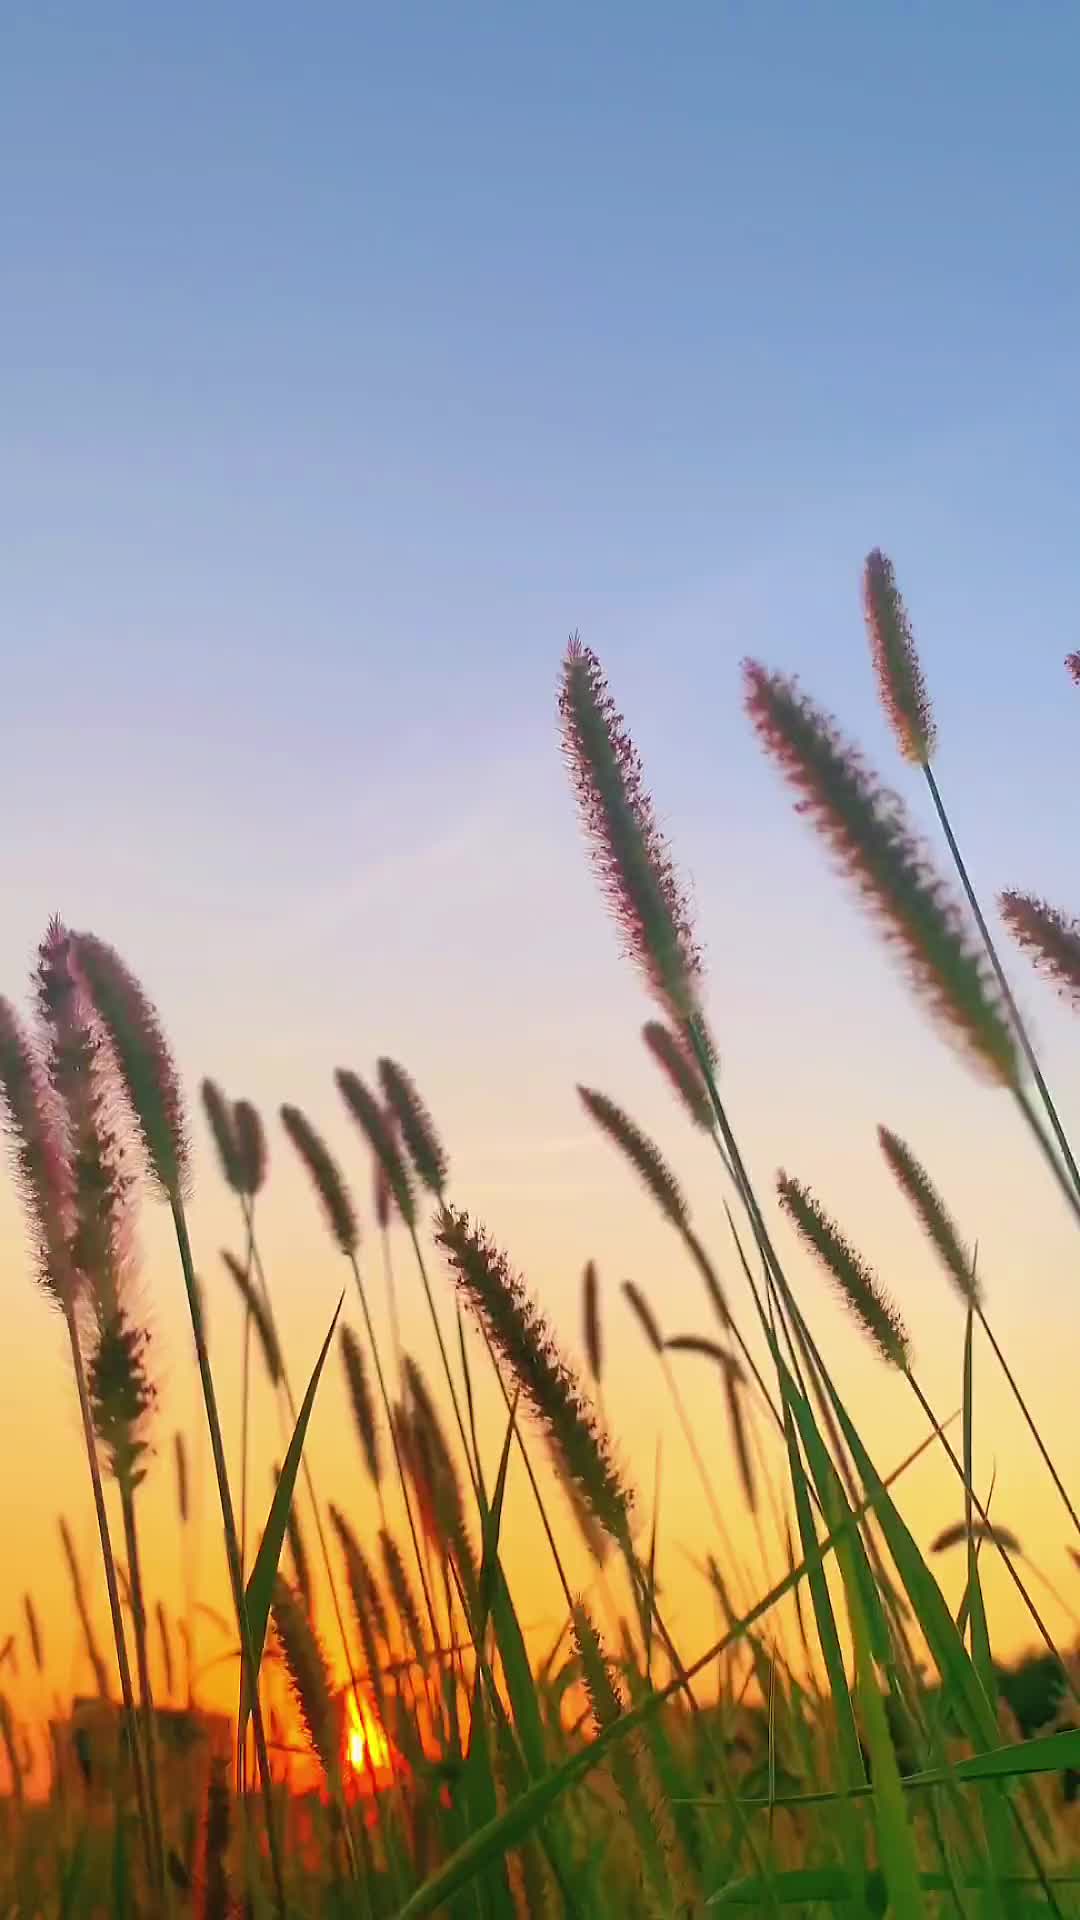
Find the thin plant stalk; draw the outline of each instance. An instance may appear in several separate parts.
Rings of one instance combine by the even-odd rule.
[[[981,1304],[976,1300],[973,1309],[999,1364],[1048,1471],[1076,1530],[1080,1535],[1080,1519],[1055,1467],[1019,1386],[1009,1366],[1004,1353],[990,1327]]]
[[[66,1292],[63,1304],[69,1339],[107,1588],[111,1621],[119,1671],[135,1793],[147,1867],[152,1883],[155,1879],[154,1831],[151,1820],[138,1718],[124,1629],[115,1558],[112,1546],[82,1350],[73,1307]]]
[[[155,1887],[159,1897],[166,1896],[165,1854],[158,1769],[154,1706],[148,1652],[147,1621],[133,1487],[126,1478],[120,1482],[119,1491],[127,1557],[144,1738],[148,1796],[154,1854]]]
[[[282,1859],[273,1798],[273,1785],[257,1680],[258,1675],[247,1612],[237,1530],[227,1468],[222,1430],[206,1341],[186,1218],[179,1194],[172,1195],[170,1203],[187,1295],[220,1502],[227,1559],[244,1665],[252,1680],[248,1693],[261,1785],[272,1877],[279,1920],[287,1920]]]
[[[1080,1171],[1018,1006],[1001,963],[993,938],[984,916],[957,842],[930,761],[926,760],[921,765],[935,810],[964,892],[981,936],[999,988],[1015,1029],[1016,1036],[1061,1152],[1076,1194],[1080,1195]]]

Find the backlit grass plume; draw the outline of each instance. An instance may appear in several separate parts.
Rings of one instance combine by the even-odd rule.
[[[399,1546],[391,1533],[384,1526],[379,1532],[379,1543],[388,1586],[394,1601],[404,1634],[414,1658],[421,1661],[424,1657],[424,1638],[419,1609]]]
[[[314,1597],[310,1561],[295,1500],[290,1500],[286,1514],[286,1534],[293,1571],[296,1590],[302,1601],[305,1615],[309,1621],[314,1621]],[[275,1464],[273,1470],[273,1483],[275,1487],[279,1484],[281,1476],[281,1464]]]
[[[702,965],[685,897],[646,788],[641,761],[608,689],[597,655],[573,635],[564,655],[558,704],[564,753],[576,795],[579,812],[603,892],[622,935],[627,955],[638,965],[665,1013],[679,1025],[699,1013]]]
[[[1065,667],[1076,684],[1080,685],[1080,650],[1066,656]]]
[[[1080,922],[1035,896],[1009,890],[999,896],[1000,910],[1010,932],[1036,966],[1074,1006],[1080,1007]]]
[[[318,1132],[297,1107],[287,1104],[280,1108],[281,1121],[286,1132],[307,1170],[323,1208],[331,1234],[344,1255],[354,1256],[359,1244],[359,1229],[354,1206],[338,1166]]]
[[[40,1281],[56,1299],[70,1304],[78,1285],[70,1261],[70,1238],[74,1224],[74,1193],[62,1114],[39,1059],[15,1011],[6,999],[0,999],[0,1103],[17,1181],[23,1201]]]
[[[109,1693],[105,1665],[97,1643],[80,1567],[67,1521],[62,1515],[59,1520],[59,1530],[64,1557],[67,1565],[75,1608],[82,1629],[84,1645],[94,1676],[99,1697],[107,1700]]]
[[[269,1381],[275,1388],[282,1379],[282,1360],[280,1347],[274,1322],[258,1289],[253,1283],[249,1272],[230,1251],[222,1249],[221,1259],[234,1282],[245,1309],[250,1315],[260,1347]]]
[[[232,1117],[240,1170],[241,1192],[252,1200],[264,1186],[267,1175],[268,1157],[265,1132],[259,1113],[250,1101],[241,1098],[233,1106]]]
[[[1008,1528],[979,1521],[972,1521],[970,1528],[971,1537],[977,1541],[995,1541],[1009,1552],[1021,1555],[1022,1549],[1016,1535]],[[968,1540],[969,1527],[966,1521],[951,1524],[937,1534],[931,1543],[931,1551],[936,1554],[946,1551]]]
[[[381,1167],[392,1197],[405,1224],[413,1227],[416,1217],[415,1202],[410,1179],[392,1123],[378,1100],[356,1073],[346,1069],[338,1069],[335,1074],[335,1082],[351,1115],[366,1137],[377,1162]]]
[[[899,799],[881,786],[856,749],[842,739],[832,719],[812,703],[794,680],[769,672],[751,660],[744,665],[746,707],[761,740],[799,795],[798,810],[813,820],[890,941],[900,950],[910,977],[945,1031],[960,1042],[991,1079],[1014,1088],[1019,1085],[1019,1061],[1013,1034],[988,958],[972,937],[963,911],[948,891],[909,822]]]
[[[224,1179],[232,1190],[239,1193],[242,1189],[243,1174],[233,1108],[216,1082],[209,1078],[204,1078],[200,1090],[201,1099]]]
[[[378,1073],[384,1097],[395,1118],[401,1137],[419,1180],[434,1196],[441,1198],[445,1190],[448,1173],[448,1157],[430,1114],[410,1077],[401,1066],[391,1059],[384,1057],[378,1061]]]
[[[880,550],[874,549],[866,559],[863,577],[864,611],[880,693],[903,757],[916,764],[925,765],[932,759],[936,744],[936,729],[906,607],[896,585],[892,563]]]
[[[898,1184],[910,1202],[924,1230],[934,1246],[949,1277],[965,1302],[979,1303],[979,1292],[972,1256],[962,1243],[957,1229],[944,1203],[925,1170],[904,1141],[886,1127],[878,1126],[878,1137],[882,1152]]]
[[[377,1488],[381,1483],[382,1463],[378,1426],[363,1353],[358,1338],[348,1325],[342,1327],[340,1341],[349,1399],[358,1436],[370,1478]]]
[[[330,1674],[325,1653],[297,1592],[279,1574],[275,1579],[272,1602],[273,1621],[293,1692],[312,1746],[330,1783],[337,1781],[339,1770]]]
[[[132,973],[109,945],[87,932],[72,935],[72,953],[77,973],[83,982],[107,1036],[145,1152],[149,1172],[165,1197],[174,1202],[181,1201],[188,1178],[188,1140],[180,1085],[157,1011]]]
[[[599,1308],[599,1278],[595,1262],[590,1260],[584,1268],[582,1302],[585,1351],[592,1376],[599,1387],[602,1375],[602,1339]]]
[[[457,1288],[479,1319],[494,1347],[509,1367],[541,1425],[567,1479],[573,1483],[596,1519],[618,1544],[626,1550],[630,1536],[631,1497],[615,1464],[611,1447],[586,1394],[562,1353],[545,1317],[506,1258],[481,1228],[472,1226],[467,1215],[450,1207],[443,1207],[435,1234],[447,1257]]]
[[[829,1272],[840,1295],[886,1359],[906,1372],[909,1361],[909,1338],[898,1310],[872,1271],[832,1222],[807,1187],[781,1172],[776,1185],[782,1205],[806,1243]]]
[[[712,1132],[715,1122],[711,1100],[696,1060],[677,1034],[661,1022],[651,1021],[643,1026],[642,1035],[647,1047],[695,1125],[707,1132]]]
[[[730,1325],[730,1314],[721,1285],[709,1258],[692,1228],[687,1204],[674,1175],[656,1146],[615,1102],[599,1091],[579,1085],[577,1091],[587,1112],[630,1163],[668,1221],[678,1232],[704,1279],[716,1312],[724,1325]]]
[[[354,1616],[362,1647],[369,1680],[375,1693],[381,1717],[385,1719],[385,1702],[377,1635],[377,1629],[382,1611],[381,1600],[373,1574],[353,1529],[340,1509],[331,1504],[330,1517],[342,1551]]]
[[[642,1290],[632,1281],[623,1282],[622,1291],[637,1320],[646,1340],[654,1352],[658,1354],[663,1353],[664,1341],[659,1326],[651,1307]]]
[[[40,1675],[44,1670],[44,1661],[43,1644],[37,1611],[31,1594],[27,1592],[24,1596],[24,1611],[28,1638],[35,1668]]]
[[[190,1517],[189,1480],[186,1445],[183,1434],[177,1430],[174,1435],[174,1467],[178,1514],[182,1528],[186,1527]]]

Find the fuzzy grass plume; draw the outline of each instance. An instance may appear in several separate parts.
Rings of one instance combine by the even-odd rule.
[[[972,1256],[964,1246],[957,1229],[944,1203],[925,1170],[904,1141],[886,1127],[878,1126],[878,1137],[882,1152],[898,1184],[910,1202],[924,1230],[934,1246],[948,1275],[964,1302],[979,1303],[979,1289]]]
[[[273,1589],[272,1616],[291,1686],[313,1749],[331,1783],[338,1779],[339,1769],[330,1673],[325,1654],[298,1593],[278,1574]]]
[[[969,1533],[976,1542],[993,1541],[1010,1553],[1022,1554],[1022,1548],[1016,1535],[1009,1528],[980,1521],[972,1521],[970,1528],[966,1520],[951,1524],[937,1534],[931,1543],[930,1551],[939,1554],[967,1541]]]
[[[352,1117],[366,1137],[402,1219],[411,1228],[416,1218],[415,1201],[407,1168],[399,1147],[394,1125],[378,1100],[357,1074],[347,1069],[338,1069],[335,1074],[335,1082]]]
[[[936,727],[905,604],[897,587],[892,562],[877,548],[869,554],[864,565],[863,586],[864,611],[881,698],[903,756],[914,764],[928,765],[936,746]]]
[[[178,1077],[157,1011],[137,980],[111,946],[89,933],[72,935],[72,954],[77,974],[85,986],[107,1036],[145,1152],[149,1172],[165,1197],[178,1204],[187,1185],[189,1156],[186,1123]]]
[[[602,1339],[599,1306],[599,1277],[595,1262],[591,1260],[586,1264],[583,1274],[582,1299],[584,1342],[589,1368],[595,1382],[600,1385],[602,1374]]]
[[[239,1145],[236,1133],[234,1111],[227,1098],[214,1080],[205,1077],[201,1083],[200,1094],[204,1111],[214,1143],[223,1177],[230,1188],[237,1193],[242,1191],[243,1175]]]
[[[626,1280],[622,1286],[623,1294],[636,1318],[647,1342],[655,1353],[660,1354],[664,1351],[664,1341],[657,1321],[650,1305],[642,1290],[632,1281]]]
[[[31,1593],[26,1593],[23,1601],[28,1640],[35,1669],[40,1675],[44,1670],[44,1661],[43,1644],[38,1616]]]
[[[382,1464],[378,1425],[363,1352],[358,1339],[351,1327],[346,1325],[341,1328],[340,1342],[349,1399],[356,1428],[369,1476],[376,1487],[381,1484]]]
[[[695,1125],[705,1132],[712,1133],[715,1121],[711,1100],[697,1061],[678,1034],[659,1021],[650,1021],[642,1027],[642,1036],[646,1046]]]
[[[93,1672],[98,1693],[103,1700],[109,1697],[108,1683],[104,1662],[98,1647],[81,1571],[67,1520],[61,1515],[59,1522],[61,1543],[68,1570],[76,1612],[81,1625],[86,1652]]]
[[[943,1028],[995,1082],[1017,1088],[1020,1075],[1018,1052],[1003,1000],[984,949],[972,938],[965,914],[940,878],[897,797],[882,787],[857,750],[841,737],[833,721],[804,694],[795,680],[771,673],[753,661],[744,664],[746,706],[760,739],[798,794],[798,810],[812,819],[889,940],[900,951],[910,978]]]
[[[174,1435],[174,1459],[175,1479],[178,1511],[181,1527],[187,1527],[190,1515],[189,1480],[186,1445],[183,1434],[177,1430]]]
[[[693,930],[689,908],[645,785],[642,763],[611,696],[597,656],[574,635],[564,655],[559,698],[559,712],[564,752],[583,826],[603,893],[622,935],[627,955],[640,967],[658,1003],[676,1024],[698,1016],[703,967]]]
[[[1010,890],[999,895],[1000,910],[1011,934],[1035,965],[1075,1007],[1080,1007],[1080,922],[1047,902],[1032,895]]]
[[[497,1352],[509,1367],[543,1429],[567,1480],[574,1484],[590,1512],[610,1536],[625,1550],[630,1538],[631,1497],[614,1462],[611,1446],[583,1389],[561,1352],[545,1317],[506,1258],[481,1228],[472,1226],[466,1214],[444,1206],[435,1235],[445,1253],[458,1289],[479,1319]]]
[[[1080,685],[1080,651],[1075,651],[1066,656],[1065,663],[1066,668],[1075,683]]]
[[[384,1057],[378,1061],[378,1072],[384,1098],[395,1119],[401,1137],[419,1180],[437,1198],[443,1198],[449,1170],[448,1156],[430,1114],[410,1077],[400,1065],[391,1059]]]
[[[330,1232],[342,1253],[353,1258],[359,1245],[359,1229],[354,1206],[338,1166],[322,1138],[304,1114],[295,1105],[285,1104],[279,1109],[282,1125],[307,1170],[323,1208]]]
[[[267,1374],[271,1384],[276,1387],[282,1378],[282,1360],[279,1342],[274,1322],[258,1289],[253,1283],[249,1272],[230,1251],[223,1248],[221,1258],[235,1285],[245,1309],[250,1315],[262,1353]]]
[[[862,1257],[851,1246],[805,1185],[781,1173],[776,1184],[781,1203],[805,1242],[829,1272],[840,1295],[886,1359],[904,1371],[908,1369],[910,1340],[897,1308]]]
[[[246,1099],[240,1099],[233,1105],[232,1116],[241,1183],[240,1190],[245,1197],[252,1199],[261,1191],[267,1177],[268,1155],[265,1132],[260,1115],[252,1103]]]
[[[384,1526],[379,1533],[379,1544],[387,1583],[400,1619],[403,1633],[414,1658],[420,1661],[424,1659],[424,1637],[419,1608],[399,1546],[391,1533]]]
[[[77,1286],[70,1258],[70,1238],[74,1223],[74,1194],[62,1114],[37,1055],[9,1001],[0,998],[0,1105],[41,1282],[57,1300],[70,1302]]]

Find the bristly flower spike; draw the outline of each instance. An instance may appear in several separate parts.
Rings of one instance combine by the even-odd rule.
[[[851,1246],[806,1187],[782,1173],[778,1176],[777,1187],[781,1203],[807,1244],[829,1272],[846,1304],[865,1328],[885,1359],[907,1372],[910,1360],[909,1337],[896,1307],[862,1257]]]
[[[74,1189],[63,1125],[63,1117],[38,1058],[11,1004],[0,998],[0,1107],[12,1147],[16,1175],[25,1205],[42,1284],[59,1302],[70,1304],[78,1282],[70,1258],[70,1238],[74,1225]]]
[[[380,1486],[382,1470],[378,1426],[362,1350],[355,1332],[346,1324],[341,1330],[340,1340],[348,1392],[358,1435],[370,1478],[376,1487]]]
[[[931,761],[936,745],[936,729],[907,611],[898,589],[892,564],[880,550],[874,549],[866,559],[863,578],[864,611],[880,693],[902,755],[912,763],[925,766]]]
[[[797,810],[810,816],[890,940],[900,949],[912,980],[947,1033],[960,1040],[989,1078],[1017,1090],[1020,1078],[1019,1058],[1013,1032],[987,957],[971,936],[964,912],[943,883],[895,795],[882,788],[855,748],[841,738],[833,721],[804,695],[796,682],[747,661],[744,667],[747,709],[762,742],[799,795]]]
[[[661,1022],[654,1021],[644,1024],[642,1035],[647,1047],[695,1125],[704,1131],[711,1133],[716,1123],[709,1094],[696,1059],[679,1036]]]
[[[592,849],[595,867],[610,909],[621,930],[627,954],[641,969],[654,996],[676,1026],[701,1017],[702,961],[693,930],[689,908],[645,785],[643,768],[621,715],[617,712],[596,654],[572,636],[563,660],[559,704],[563,745],[584,831]]]
[[[378,1100],[354,1071],[338,1068],[335,1073],[335,1083],[351,1115],[364,1134],[378,1163],[382,1167],[393,1198],[406,1225],[414,1226],[416,1217],[415,1202],[409,1177],[392,1125]]]
[[[922,1226],[935,1248],[948,1275],[965,1303],[978,1306],[980,1294],[973,1257],[962,1244],[958,1231],[943,1201],[923,1167],[903,1140],[888,1128],[879,1125],[878,1137],[881,1150],[898,1184],[909,1200]]]
[[[660,1354],[664,1351],[664,1340],[652,1309],[642,1290],[633,1281],[624,1281],[622,1290],[627,1301],[637,1319],[646,1340],[655,1353]]]
[[[143,1142],[149,1172],[163,1194],[174,1206],[182,1200],[188,1177],[188,1142],[179,1080],[157,1011],[132,973],[108,944],[86,932],[71,936],[74,964],[106,1033],[127,1100]]]
[[[1043,972],[1074,1006],[1080,1007],[1080,921],[1070,918],[1061,910],[1034,896],[1010,890],[999,895],[999,905],[1008,928],[1019,945],[1028,953],[1037,969]]]
[[[261,1191],[267,1176],[268,1158],[265,1132],[259,1113],[250,1101],[241,1098],[233,1105],[232,1114],[236,1145],[238,1154],[242,1194],[253,1199]]]
[[[481,1228],[474,1228],[466,1215],[444,1205],[435,1234],[446,1255],[459,1291],[482,1323],[495,1349],[508,1365],[544,1430],[566,1480],[573,1483],[594,1517],[622,1549],[629,1550],[631,1496],[620,1475],[609,1442],[582,1387],[562,1354],[543,1314],[508,1261]]]
[[[599,1307],[599,1278],[596,1263],[591,1260],[585,1266],[583,1277],[583,1321],[585,1348],[590,1371],[598,1386],[602,1376],[602,1340]]]
[[[385,1101],[392,1113],[419,1180],[437,1199],[444,1195],[449,1169],[448,1157],[430,1114],[410,1077],[401,1066],[391,1059],[384,1057],[378,1061],[378,1073]]]
[[[359,1245],[359,1229],[353,1204],[340,1171],[324,1141],[302,1112],[294,1106],[286,1104],[281,1107],[280,1116],[284,1128],[307,1170],[321,1202],[331,1234],[344,1255],[354,1257]]]
[[[216,1149],[222,1173],[229,1187],[235,1192],[242,1191],[242,1169],[233,1108],[216,1082],[207,1077],[202,1082],[200,1091],[203,1107]]]

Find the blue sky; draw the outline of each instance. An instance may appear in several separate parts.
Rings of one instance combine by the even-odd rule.
[[[900,1118],[953,1162],[953,1188],[1019,1261],[1018,1203],[1055,1301],[1061,1226],[1016,1133],[928,1030],[761,763],[738,702],[738,662],[748,651],[798,671],[901,783],[868,672],[858,606],[858,567],[872,543],[891,551],[915,617],[943,736],[940,773],[981,885],[1027,884],[1076,904],[1074,748],[1080,709],[1060,662],[1076,644],[1080,144],[1074,120],[1080,22],[1064,4],[852,5],[790,6],[26,8],[7,21],[0,91],[3,441],[0,482],[5,648],[3,981],[16,992],[45,915],[56,909],[116,940],[158,995],[190,1081],[210,1069],[266,1106],[298,1097],[329,1118],[329,1068],[400,1052],[443,1117],[471,1191],[572,1316],[585,1201],[603,1214],[615,1262],[658,1244],[617,1171],[584,1136],[571,1088],[578,1077],[607,1083],[679,1152],[678,1122],[633,1049],[645,1008],[592,896],[555,747],[552,695],[562,640],[576,626],[603,656],[698,901],[725,1063],[761,1163],[853,1183],[855,1224],[876,1219],[871,1123]],[[1048,996],[1025,975],[1026,1003],[1076,1079],[1076,1040]],[[307,1260],[323,1257],[297,1187],[285,1185],[280,1229]],[[1020,1202],[985,1176],[1017,1156]]]

